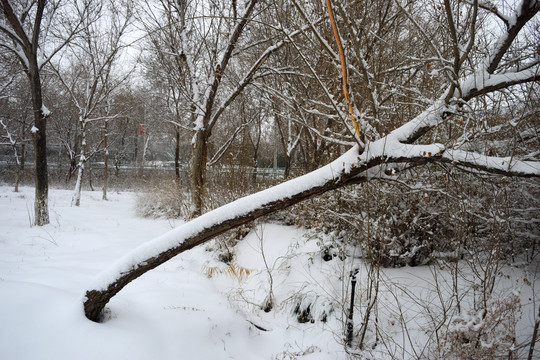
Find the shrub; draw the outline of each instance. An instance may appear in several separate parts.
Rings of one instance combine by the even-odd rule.
[[[520,299],[516,294],[500,299],[493,299],[486,308],[475,309],[452,319],[446,329],[446,333],[440,345],[440,357],[444,359],[481,359],[510,358],[515,345],[516,325],[521,315],[521,306]]]

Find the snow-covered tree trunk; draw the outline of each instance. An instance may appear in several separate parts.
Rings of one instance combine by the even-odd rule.
[[[499,174],[522,176],[540,176],[540,163],[497,158],[446,149],[442,144],[416,145],[407,144],[425,132],[426,127],[433,128],[452,115],[454,109],[441,100],[412,120],[383,138],[366,145],[366,150],[356,146],[335,161],[318,170],[261,192],[245,197],[205,214],[154,240],[142,245],[128,254],[109,269],[100,274],[87,292],[84,302],[85,315],[91,320],[100,321],[101,312],[108,301],[126,285],[143,274],[179,254],[201,244],[226,231],[242,225],[264,215],[286,208],[308,198],[351,184],[363,182],[375,177],[388,176],[401,168],[403,163],[410,167],[437,162],[451,163],[457,166]]]
[[[80,150],[78,166],[78,171],[76,183],[72,200],[71,205],[80,206],[81,193],[83,177],[84,175],[87,158],[87,120],[81,115],[79,116],[80,136]]]
[[[34,220],[36,225],[41,226],[49,223],[48,199],[48,176],[47,153],[47,119],[50,113],[43,103],[40,74],[36,56],[29,60],[29,76],[31,85],[32,101],[34,112],[34,126],[32,129],[32,136],[34,148],[35,190],[35,199],[34,204],[35,218]]]
[[[384,164],[407,163],[410,167],[436,161],[457,162],[461,165],[483,170],[526,176],[540,176],[540,163],[515,162],[510,168],[495,165],[495,159],[483,158],[471,161],[461,156],[453,157],[452,153],[446,154],[442,145],[407,145],[397,142],[400,131],[391,138],[392,143],[387,142],[388,139],[382,139],[370,145],[372,151],[363,151],[357,146],[330,164],[309,174],[291,180],[274,187],[240,199],[203,215],[139,247],[121,259],[110,268],[99,275],[86,293],[84,304],[85,315],[92,321],[99,321],[103,309],[107,302],[126,285],[143,274],[181,253],[210,240],[215,236],[265,215],[288,207],[322,193],[348,185],[368,181],[370,175],[384,173],[387,168]],[[418,122],[435,121],[435,117],[441,119],[444,112],[430,109]],[[375,169],[376,173],[370,174],[369,169]]]
[[[108,162],[109,158],[108,145],[108,120],[104,120],[103,138],[103,142],[104,152],[103,156],[104,160],[103,186],[102,200],[108,200],[107,198],[108,182]]]
[[[344,185],[362,180],[352,178],[354,174],[349,174],[341,178],[333,177],[339,173],[332,171],[333,166],[343,167],[337,162],[327,166],[314,175],[292,180],[276,187],[239,200],[220,208],[202,215],[183,226],[168,233],[145,246],[144,245],[133,253],[120,260],[114,267],[113,271],[104,272],[96,281],[87,292],[84,306],[86,316],[93,321],[99,321],[102,309],[108,301],[113,296],[131,281],[175,256],[207,241],[217,235],[251,221],[259,217],[285,208],[310,197]],[[310,183],[313,179],[317,183]],[[113,274],[113,278],[106,277]]]

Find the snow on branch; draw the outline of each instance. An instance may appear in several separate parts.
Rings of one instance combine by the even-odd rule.
[[[463,99],[466,101],[481,95],[519,84],[533,81],[539,78],[540,74],[540,68],[537,61],[536,66],[517,72],[507,72],[496,74],[492,74],[486,71],[480,71],[467,77],[462,83],[461,88],[463,95]]]
[[[390,135],[403,143],[411,143],[433,128],[441,123],[447,116],[455,111],[456,107],[448,105],[444,99],[446,95],[443,95],[442,97],[413,119],[400,127],[392,131]]]
[[[9,142],[10,145],[14,145],[16,144],[16,140],[14,140],[11,134],[11,133],[7,127],[4,123],[2,119],[0,119],[0,124],[4,129],[7,135],[5,136],[8,138]]]
[[[21,47],[23,43],[13,31],[2,22],[0,22],[0,31],[5,33],[14,41],[10,43],[4,42],[0,42],[0,47],[4,48],[15,55],[21,63],[25,71],[28,71],[29,67],[29,62],[26,54]]]
[[[514,157],[496,157],[488,156],[472,152],[460,150],[446,150],[442,156],[443,160],[450,162],[456,166],[462,167],[466,167],[489,173],[502,175],[525,176],[540,176],[540,161],[523,161],[519,160]]]
[[[508,16],[500,11],[497,7],[492,1],[487,0],[485,1],[478,1],[478,7],[484,10],[486,10],[498,17],[499,19],[503,21],[506,26],[508,28],[512,20],[512,17]],[[473,5],[473,1],[469,0],[464,0],[468,4]]]
[[[540,1],[522,0],[520,5],[516,5],[517,12],[516,16],[511,18],[507,26],[507,30],[494,45],[493,54],[487,61],[487,72],[491,74],[495,72],[505,54],[510,47],[514,40],[522,29],[540,10]]]
[[[14,43],[22,47],[24,44],[23,40],[3,21],[0,21],[0,31],[4,32]],[[7,46],[9,45],[5,44],[2,46],[9,47]]]

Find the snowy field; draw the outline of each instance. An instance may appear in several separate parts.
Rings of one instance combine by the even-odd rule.
[[[344,358],[343,350],[329,331],[309,331],[314,326],[285,322],[287,317],[252,319],[228,297],[230,290],[241,281],[224,272],[218,274],[218,264],[204,246],[184,254],[136,280],[110,302],[111,319],[103,324],[90,323],[83,315],[81,298],[86,287],[97,274],[134,247],[171,229],[179,222],[139,218],[135,214],[135,196],[131,193],[109,194],[110,201],[102,202],[100,193],[84,192],[80,208],[70,206],[72,190],[50,190],[51,223],[43,227],[30,227],[30,219],[33,209],[33,189],[24,187],[20,193],[13,193],[11,188],[0,187],[0,324],[0,359],[268,359],[296,353],[313,353],[310,359]],[[297,229],[273,226],[273,233],[283,245],[288,246],[293,237],[302,237]],[[251,251],[249,244],[243,251],[247,261],[245,265],[254,270],[263,261],[252,256],[258,249]],[[266,326],[268,331],[258,330],[252,323]],[[211,279],[207,276],[210,268],[216,269]]]
[[[203,245],[179,256],[131,283],[108,303],[109,320],[99,325],[84,318],[82,303],[84,291],[94,277],[131,249],[181,224],[178,220],[146,219],[135,216],[135,195],[131,193],[110,193],[108,201],[102,201],[100,192],[83,192],[80,207],[70,207],[72,190],[50,190],[50,224],[43,227],[30,227],[33,211],[33,188],[24,188],[17,194],[8,187],[0,187],[0,359],[247,359],[346,359],[350,356],[343,345],[343,321],[347,299],[348,274],[353,265],[338,258],[327,262],[322,260],[318,241],[305,236],[306,232],[298,228],[269,224],[260,225],[235,247],[236,257],[231,267],[219,262],[211,250],[215,244]],[[433,303],[433,315],[437,308],[437,295],[427,290],[435,273],[427,267],[385,270],[383,278],[379,323],[386,345],[370,349],[371,358],[413,358],[419,354],[412,344],[422,351],[422,345],[430,335],[431,322],[426,314],[426,304]],[[515,270],[498,284],[501,295],[511,292],[519,294],[524,309],[519,323],[518,342],[531,337],[536,294],[540,282],[533,277],[524,282],[524,272]],[[357,289],[360,302],[363,296],[365,269],[361,264]],[[297,317],[308,305],[310,321],[299,323]],[[261,307],[271,297],[275,306],[267,313]],[[374,343],[375,334],[368,330],[366,343]]]

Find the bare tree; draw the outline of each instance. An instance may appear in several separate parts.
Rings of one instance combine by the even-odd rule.
[[[41,72],[55,54],[68,43],[79,30],[79,24],[74,16],[64,16],[61,21],[56,21],[58,14],[69,9],[62,8],[59,1],[15,1],[1,0],[2,17],[0,19],[0,32],[3,36],[0,40],[0,47],[6,49],[18,59],[29,81],[34,115],[34,124],[32,132],[34,151],[35,185],[35,224],[41,226],[49,223],[48,200],[47,138],[47,122],[50,112],[43,102]]]
[[[10,146],[12,150],[16,165],[14,191],[18,192],[20,182],[25,165],[26,148],[32,122],[32,113],[28,108],[29,104],[28,93],[24,76],[13,68],[13,62],[5,58],[5,74],[0,75],[0,102],[2,109],[0,116],[0,123],[4,136],[2,136],[7,142],[1,144],[6,144]]]
[[[72,201],[72,205],[80,206],[81,187],[86,163],[90,156],[88,140],[88,127],[90,123],[97,121],[107,121],[113,119],[114,115],[107,113],[107,100],[112,96],[114,91],[125,81],[129,72],[115,76],[112,71],[117,64],[122,50],[126,45],[123,40],[130,24],[132,15],[130,5],[105,2],[101,2],[82,19],[80,35],[77,40],[72,42],[67,52],[71,52],[72,63],[69,69],[69,77],[63,74],[63,65],[59,64],[53,68],[69,95],[78,113],[79,137],[79,149],[78,174]],[[66,62],[65,58],[61,61]]]
[[[242,7],[238,7],[236,2],[214,3],[162,0],[158,10],[150,6],[143,15],[144,21],[148,24],[149,34],[154,48],[166,69],[175,73],[173,88],[178,89],[178,99],[182,106],[182,118],[178,126],[191,132],[192,138],[191,175],[190,186],[192,197],[192,218],[202,214],[209,153],[208,144],[213,132],[225,111],[253,80],[269,57],[285,46],[286,41],[272,42],[276,34],[257,41],[251,42],[245,37],[246,29],[259,25],[254,20],[258,15],[257,6],[266,6],[257,0],[249,0]],[[161,16],[165,16],[165,26]],[[238,73],[240,63],[243,68]]]

